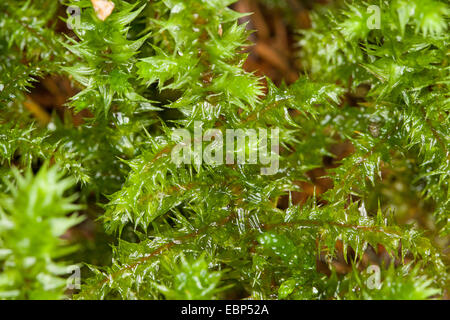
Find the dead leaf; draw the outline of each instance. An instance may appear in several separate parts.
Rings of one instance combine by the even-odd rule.
[[[95,11],[98,18],[103,21],[108,17],[110,16],[115,6],[116,5],[112,2],[107,0],[91,0],[93,6]]]

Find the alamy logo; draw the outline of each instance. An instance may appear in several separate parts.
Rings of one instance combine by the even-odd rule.
[[[91,0],[92,5],[97,17],[101,20],[104,21],[110,16],[115,7],[114,2],[107,0]],[[81,12],[82,12],[80,7],[75,5],[71,5],[66,8],[67,18],[66,24],[68,29],[72,30],[81,28]],[[59,0],[61,4],[63,0]],[[73,0],[77,2],[80,0]]]
[[[81,20],[81,10],[79,7],[75,6],[69,6],[66,11],[68,15],[67,22],[67,28],[70,30],[72,30],[76,28],[80,28]]]
[[[379,6],[375,5],[370,5],[372,6],[367,7],[367,13],[371,15],[370,16],[367,20],[367,26],[369,30],[381,29],[381,10]]]
[[[68,266],[67,269],[67,273],[70,274],[70,275],[66,281],[66,288],[70,290],[77,290],[81,289],[81,271],[79,266],[74,265],[72,266]]]
[[[368,274],[372,274],[367,278],[366,283],[367,286],[370,290],[377,289],[377,290],[381,289],[381,270],[379,266],[377,265],[370,265],[367,269]]]
[[[189,130],[185,129],[175,129],[172,135],[172,139],[177,142],[176,146],[172,149],[171,156],[173,162],[178,165],[185,164],[194,164],[199,166],[203,163],[213,166],[225,164],[258,164],[266,166],[261,168],[261,174],[266,175],[272,175],[278,172],[279,164],[279,128],[270,129],[270,149],[269,146],[269,138],[268,129],[260,128],[258,132],[254,129],[226,129],[224,132],[219,129],[208,129],[203,132],[203,122],[199,121],[194,121],[194,135],[193,139]],[[204,149],[203,142],[210,142]]]
[[[73,5],[69,5],[66,10],[67,16],[66,25],[69,30],[73,30],[77,28],[80,28],[81,22],[81,8],[77,6]],[[58,0],[62,5],[62,0]],[[77,2],[80,0],[74,0]]]

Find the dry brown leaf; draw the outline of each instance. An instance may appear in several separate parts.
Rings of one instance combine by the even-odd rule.
[[[91,0],[93,6],[95,11],[98,18],[103,21],[108,17],[110,16],[115,6],[116,5],[112,2],[107,0]]]

